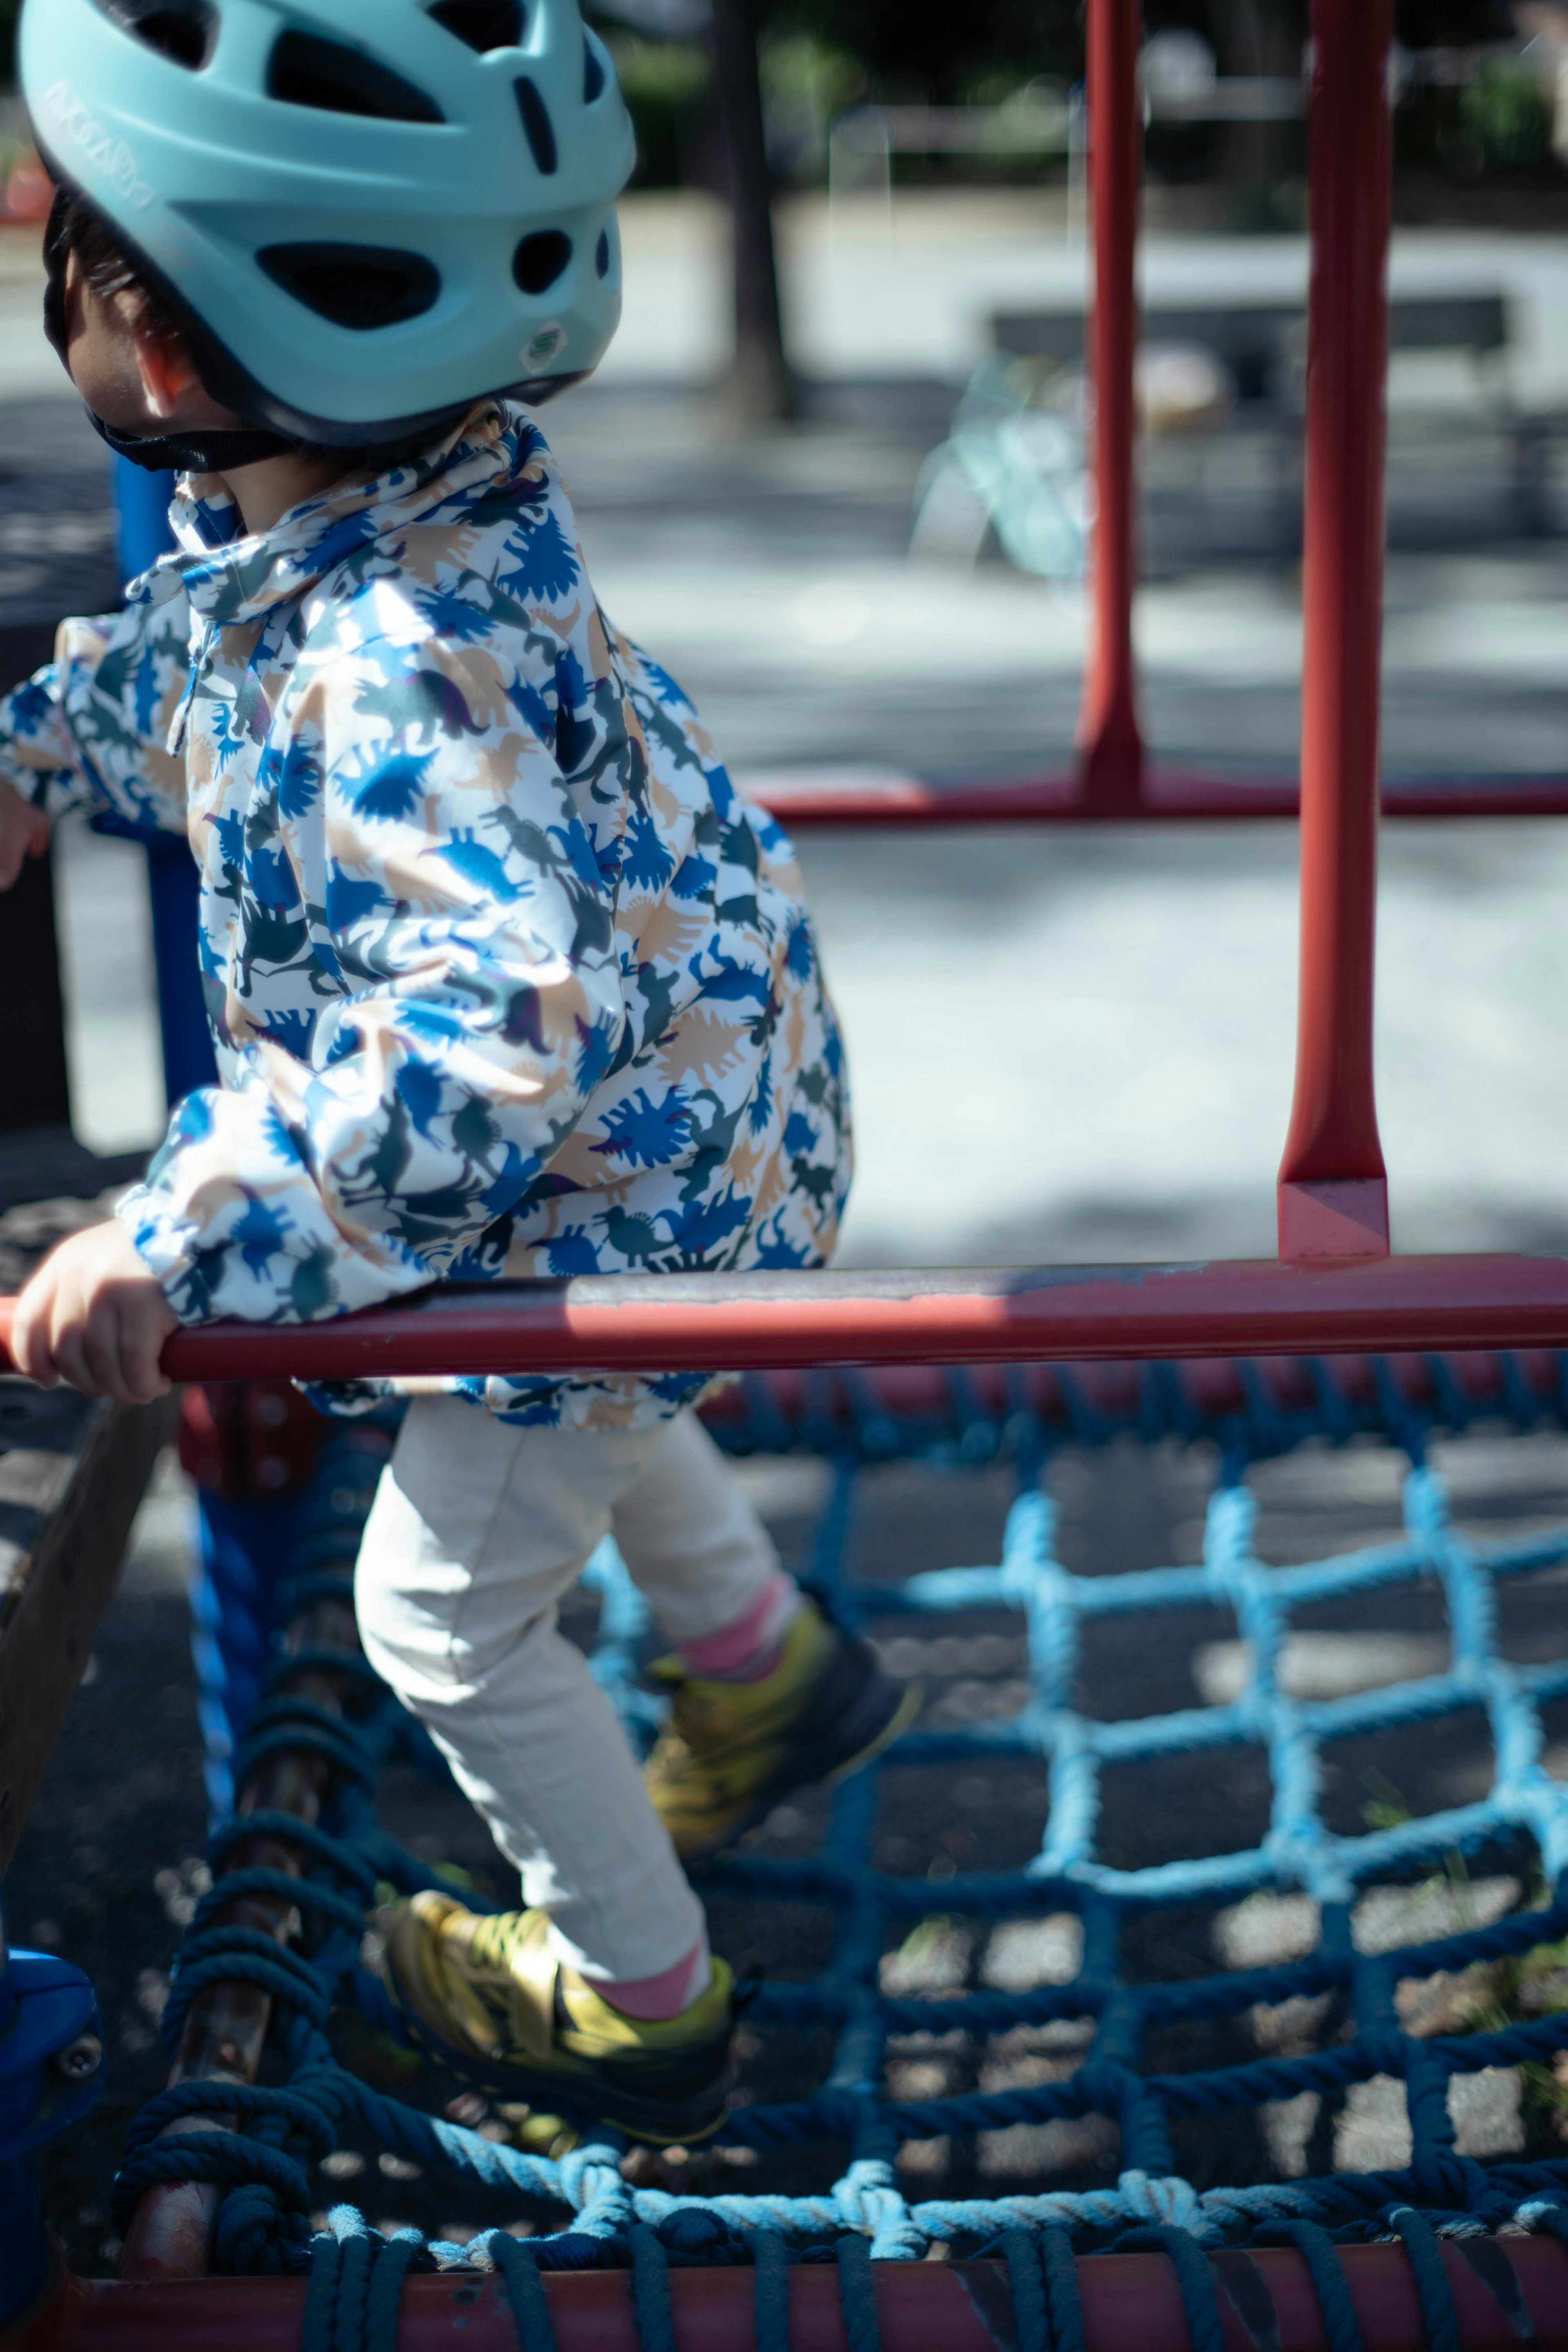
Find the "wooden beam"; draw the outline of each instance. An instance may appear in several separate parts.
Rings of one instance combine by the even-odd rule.
[[[131,1527],[162,1447],[173,1437],[177,1419],[177,1391],[150,1406],[128,1408],[101,1403],[85,1407],[76,1431],[80,1442],[73,1458],[60,1448],[58,1415],[68,1402],[6,1381],[5,1400],[56,1407],[55,1444],[30,1445],[25,1420],[5,1432],[10,1444],[0,1455],[0,1507],[37,1517],[26,1547],[5,1581],[0,1617],[0,1873],[7,1866],[84,1667],[100,1618],[115,1588]]]

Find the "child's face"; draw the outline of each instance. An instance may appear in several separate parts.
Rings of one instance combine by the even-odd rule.
[[[177,336],[150,328],[142,318],[134,294],[100,295],[87,283],[75,253],[68,257],[63,288],[68,373],[89,407],[114,431],[146,437],[180,430],[226,428],[239,422],[208,394],[201,383],[186,346]]]

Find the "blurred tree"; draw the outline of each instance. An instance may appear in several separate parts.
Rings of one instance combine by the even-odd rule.
[[[1552,153],[1553,107],[1539,72],[1528,64],[1499,58],[1482,65],[1462,93],[1461,119],[1488,172],[1536,171],[1551,164]]]
[[[938,100],[961,100],[974,79],[1003,65],[1016,68],[1021,80],[1044,72],[1076,79],[1082,71],[1081,0],[973,0],[956,9],[949,0],[762,0],[759,14],[763,29],[779,34],[808,34],[862,60],[874,89],[891,99],[905,94]]]
[[[759,68],[757,26],[752,0],[713,0],[713,25],[716,90],[724,132],[733,252],[735,354],[729,388],[730,404],[738,423],[749,426],[786,419],[793,412],[792,388],[784,349],[772,217],[773,181],[766,149]]]
[[[1307,31],[1308,0],[1211,0],[1209,12],[1219,71],[1225,75],[1284,79],[1300,74]],[[1276,184],[1288,174],[1296,126],[1269,121],[1235,122],[1222,146],[1222,173],[1235,189],[1244,217],[1250,213],[1258,226],[1279,226],[1271,217]]]

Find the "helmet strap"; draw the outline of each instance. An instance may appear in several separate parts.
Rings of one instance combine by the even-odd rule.
[[[261,427],[191,432],[158,436],[130,436],[110,427],[89,407],[86,413],[95,431],[114,453],[146,470],[193,473],[225,472],[299,450],[303,445],[295,439]]]

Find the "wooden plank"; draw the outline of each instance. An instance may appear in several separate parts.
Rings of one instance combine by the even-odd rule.
[[[133,1518],[160,1452],[175,1432],[177,1395],[134,1409],[86,1402],[67,1392],[42,1393],[17,1381],[0,1381],[0,1873],[10,1859],[83,1669],[99,1620],[114,1590]]]

